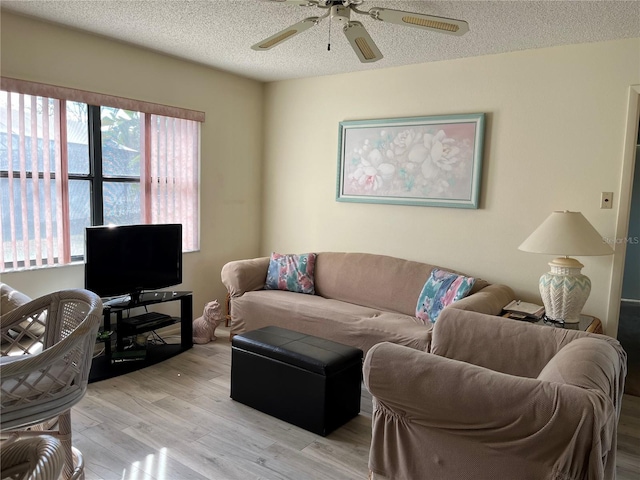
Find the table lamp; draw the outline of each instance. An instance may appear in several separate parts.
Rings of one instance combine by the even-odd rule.
[[[608,255],[613,253],[612,248],[604,242],[602,237],[580,212],[554,211],[518,248],[523,251],[535,253],[562,255],[549,263],[551,270],[540,277],[539,288],[545,310],[545,316],[551,320],[562,323],[578,323],[581,311],[590,293],[591,287],[591,280],[580,272],[584,265],[568,255],[583,256]]]

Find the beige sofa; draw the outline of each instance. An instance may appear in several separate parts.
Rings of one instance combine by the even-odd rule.
[[[327,252],[318,253],[315,268],[315,295],[304,294],[278,290],[264,290],[269,261],[269,257],[235,261],[226,264],[221,271],[222,280],[230,295],[231,335],[273,325],[332,340],[359,348],[366,352],[375,344],[386,341],[425,351],[429,348],[432,332],[432,324],[426,325],[415,317],[416,306],[420,293],[434,266],[388,256],[360,253],[346,253]],[[468,296],[447,307],[496,315],[514,298],[513,291],[507,286],[494,284],[478,279]]]
[[[626,354],[617,340],[605,336],[538,325],[449,308],[443,311],[435,325],[430,354],[387,343],[378,344],[367,353],[364,365],[364,381],[373,398],[372,440],[369,463],[374,479],[412,480],[426,478],[433,480],[468,479],[568,480],[615,479],[616,436],[626,370]]]

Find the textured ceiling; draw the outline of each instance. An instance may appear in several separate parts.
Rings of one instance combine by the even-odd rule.
[[[467,20],[471,31],[461,37],[445,35],[381,22],[359,14],[351,18],[362,22],[383,54],[384,59],[372,64],[361,64],[337,24],[330,25],[328,19],[269,51],[257,52],[250,49],[252,45],[307,17],[321,15],[324,10],[265,0],[169,0],[149,1],[135,0],[17,1],[1,0],[1,8],[151,49],[262,81],[268,81],[342,73],[560,45],[601,41],[640,36],[640,1],[413,1],[367,0],[358,8],[366,10],[376,6]],[[330,34],[332,50],[326,51]]]

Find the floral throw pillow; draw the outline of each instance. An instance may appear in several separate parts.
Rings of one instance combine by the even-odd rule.
[[[308,294],[314,294],[314,273],[317,254],[311,253],[296,255],[283,255],[273,252],[271,256],[269,264],[265,286],[265,289],[276,289]]]
[[[475,278],[459,275],[436,268],[432,271],[430,276],[423,288],[419,297],[416,309],[416,316],[426,324],[431,323],[435,323],[440,313],[445,307],[466,296],[472,288],[475,282]]]

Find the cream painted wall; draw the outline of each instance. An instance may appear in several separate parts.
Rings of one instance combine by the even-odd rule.
[[[255,256],[259,249],[261,213],[259,207],[261,180],[263,86],[264,84],[99,37],[14,15],[3,11],[1,18],[1,74],[5,76],[81,89],[202,111],[207,115],[201,131],[201,251],[184,255],[183,284],[180,288],[194,291],[194,313],[199,316],[206,302],[216,298],[223,302],[226,292],[220,280],[220,269],[228,260]],[[55,268],[32,270],[3,274],[1,279],[32,296],[40,295],[57,289],[82,287],[85,281],[82,264]]]
[[[263,195],[263,238],[260,252],[355,251],[378,253],[438,264],[512,286],[521,299],[540,302],[536,284],[552,257],[521,252],[516,247],[555,209],[580,210],[604,237],[614,237],[615,233],[629,85],[640,82],[640,38],[610,42],[558,47],[341,75],[268,83],[265,94],[265,151]],[[348,120],[467,113],[484,112],[488,115],[480,206],[479,210],[344,203],[335,202],[337,163],[338,122]],[[584,311],[606,320],[614,257],[579,257],[585,267],[582,271],[592,279],[592,292]],[[614,209],[599,210],[601,191],[614,191]]]
[[[197,314],[207,300],[225,296],[218,274],[225,261],[278,251],[359,251],[388,254],[438,264],[512,286],[523,300],[537,300],[537,280],[551,257],[522,253],[516,247],[554,209],[581,210],[603,236],[614,237],[617,211],[628,86],[640,83],[640,39],[551,48],[351,74],[271,83],[265,88],[260,83],[98,37],[3,12],[1,20],[1,74],[6,76],[60,85],[205,111],[208,119],[202,126],[201,251],[185,255],[184,288],[194,290],[194,310]],[[346,120],[485,111],[488,116],[480,209],[476,210],[335,203],[335,187],[338,121]],[[84,283],[81,264],[63,267],[4,274],[1,279],[34,296],[59,288],[80,287]],[[606,319],[613,264],[612,257],[583,257],[584,271],[593,280],[593,290],[585,311]],[[614,210],[598,210],[600,191],[614,191]]]

